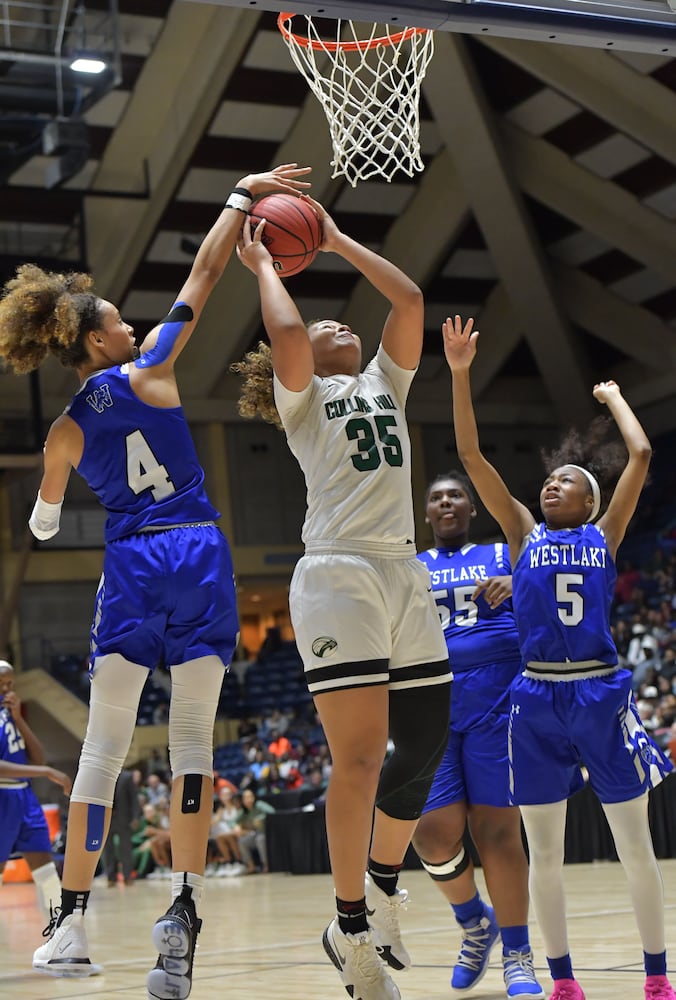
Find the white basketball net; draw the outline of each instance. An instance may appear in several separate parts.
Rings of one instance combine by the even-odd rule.
[[[349,20],[336,20],[336,39],[330,41],[321,38],[310,16],[282,14],[278,23],[294,63],[322,105],[329,125],[333,151],[333,178],[343,174],[353,187],[360,181],[379,174],[389,181],[398,170],[410,176],[425,169],[420,152],[419,104],[421,84],[433,52],[433,32],[420,29],[405,29],[373,24],[369,38],[358,39],[355,24]],[[286,20],[286,31],[280,22],[282,17]]]

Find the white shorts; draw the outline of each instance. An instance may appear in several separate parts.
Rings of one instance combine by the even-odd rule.
[[[330,552],[305,554],[298,563],[292,578],[289,599],[291,617],[310,692],[315,695],[330,691],[384,684],[395,690],[448,683],[452,679],[446,646],[431,588],[428,569],[416,557],[395,559],[364,554]]]

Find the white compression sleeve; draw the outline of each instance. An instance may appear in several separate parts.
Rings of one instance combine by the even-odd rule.
[[[29,526],[34,536],[40,540],[46,540],[54,536],[59,530],[60,514],[64,499],[57,503],[51,503],[44,501],[39,492],[29,520]]]

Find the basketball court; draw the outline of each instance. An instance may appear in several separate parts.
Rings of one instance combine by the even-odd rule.
[[[337,1000],[347,994],[321,946],[321,933],[333,915],[333,893],[329,875],[274,875],[209,880],[200,912],[204,922],[196,956],[191,1000],[211,1000],[215,997],[249,997],[253,1000]],[[50,978],[31,971],[32,950],[41,942],[42,921],[31,884],[9,885],[0,889],[0,995],[18,1000],[120,1000],[145,996],[145,977],[156,958],[149,943],[152,923],[165,910],[169,895],[168,882],[143,881],[130,888],[107,889],[105,880],[96,880],[87,917],[91,959],[104,965],[104,975],[84,980]],[[642,1000],[644,978],[641,949],[628,900],[624,876],[617,862],[565,866],[570,941],[575,970],[589,1000]],[[395,976],[404,1000],[449,1000],[450,965],[459,947],[459,937],[440,894],[423,871],[403,872],[401,884],[410,891],[410,901],[401,923],[415,967]],[[667,897],[666,932],[672,974],[676,969],[676,860],[661,862]],[[475,1000],[505,1000],[497,945],[485,978],[469,995]],[[537,972],[547,993],[549,984],[539,932],[531,917],[531,932]],[[484,892],[483,876],[478,872],[478,884]]]

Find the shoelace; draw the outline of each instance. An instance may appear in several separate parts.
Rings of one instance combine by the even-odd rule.
[[[395,895],[387,897],[385,905],[381,905],[380,910],[383,921],[387,926],[387,930],[399,937],[398,913],[400,909],[406,909],[408,901],[408,890],[397,890]]]
[[[48,925],[43,929],[42,934],[43,937],[47,938],[51,937],[57,925],[59,917],[61,913],[61,906],[52,907],[50,902],[50,916]]]
[[[532,952],[528,951],[511,950],[504,957],[504,981],[507,986],[517,983],[530,982],[535,981],[535,977]]]
[[[474,971],[478,971],[485,955],[487,944],[490,938],[490,927],[484,927],[480,921],[474,926],[463,926],[463,939],[461,949],[458,957],[457,964]]]
[[[353,953],[354,957],[354,964],[357,968],[364,981],[373,985],[382,982],[386,977],[384,967],[372,945],[371,940],[363,940],[356,948]]]

